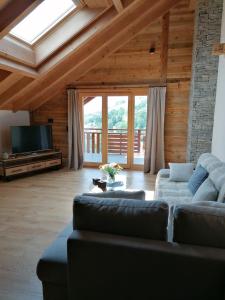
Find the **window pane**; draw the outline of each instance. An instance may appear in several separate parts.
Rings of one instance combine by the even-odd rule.
[[[23,40],[31,44],[35,42],[35,40],[39,38],[47,31],[51,28],[70,12],[70,11],[76,7],[72,0],[45,0],[39,5],[26,17],[16,26],[10,31],[10,33]]]
[[[144,163],[145,142],[146,131],[147,111],[147,96],[135,96],[134,120],[134,164],[143,165]]]
[[[87,162],[96,162],[94,163],[102,162],[102,99],[101,95],[96,97],[87,97],[83,99],[84,119],[84,161]]]
[[[128,137],[128,96],[109,96],[108,99],[108,162],[115,162],[125,164],[127,164],[127,159]]]

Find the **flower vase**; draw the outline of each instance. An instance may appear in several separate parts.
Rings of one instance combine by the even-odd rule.
[[[115,176],[112,176],[108,174],[107,177],[107,181],[109,184],[113,184],[115,181]]]

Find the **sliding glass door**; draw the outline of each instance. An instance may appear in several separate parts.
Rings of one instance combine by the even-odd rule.
[[[98,166],[99,164],[106,163],[116,162],[120,164],[125,168],[139,169],[143,168],[144,158],[147,108],[147,96],[134,94],[129,91],[128,93],[117,93],[107,92],[96,94],[85,93],[81,97],[83,108],[83,137],[84,161],[86,166]]]

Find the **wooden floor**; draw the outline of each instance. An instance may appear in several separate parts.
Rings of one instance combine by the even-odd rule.
[[[36,276],[36,266],[38,259],[45,248],[53,241],[56,236],[72,218],[72,202],[73,198],[76,194],[88,191],[90,188],[90,178],[99,176],[99,170],[93,169],[86,169],[76,172],[63,169],[63,170],[44,173],[29,177],[19,179],[9,182],[0,182],[0,300],[38,300],[42,299],[41,285]],[[155,177],[136,171],[122,172],[127,174],[127,187],[135,189],[144,189],[149,191],[147,198],[152,198],[152,192],[154,189]]]

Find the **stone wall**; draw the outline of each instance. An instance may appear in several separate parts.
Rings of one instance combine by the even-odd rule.
[[[197,3],[195,25],[195,31],[193,53],[192,82],[190,97],[189,126],[188,139],[187,160],[195,163],[199,155],[205,152],[211,152],[212,137],[214,116],[214,111],[216,94],[218,67],[218,57],[211,55],[213,45],[220,42],[221,28],[223,5],[223,0],[198,0]]]

